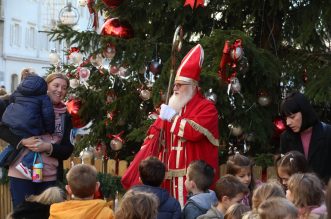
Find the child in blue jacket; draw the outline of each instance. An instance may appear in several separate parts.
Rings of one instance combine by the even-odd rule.
[[[29,68],[22,70],[22,80],[21,82],[10,98],[10,102],[2,116],[2,123],[8,126],[12,132],[24,138],[27,138],[33,136],[38,136],[47,133],[51,134],[54,133],[55,127],[55,116],[52,102],[51,101],[47,94],[47,84],[44,79],[37,75]],[[25,155],[21,162],[16,167],[21,173],[29,179],[31,179],[31,170],[33,163],[35,153],[32,151]]]

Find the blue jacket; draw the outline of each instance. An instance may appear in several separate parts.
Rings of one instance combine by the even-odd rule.
[[[140,185],[132,187],[134,188],[131,189],[135,191],[140,191],[147,192],[155,194],[158,198],[160,203],[158,210],[158,214],[157,219],[180,219],[181,217],[181,208],[179,202],[175,199],[169,195],[168,191],[162,188],[145,185]]]
[[[36,136],[47,133],[53,134],[55,127],[55,116],[52,102],[51,101],[47,94],[47,85],[44,79],[38,76],[28,76],[20,83],[17,89],[11,96],[11,103],[7,107],[2,117],[2,122],[10,128],[15,134],[24,137]]]
[[[209,192],[200,193],[189,197],[183,209],[182,214],[182,218],[185,219],[195,219],[199,216],[207,213],[208,210],[218,201],[215,192],[211,190],[209,190]]]

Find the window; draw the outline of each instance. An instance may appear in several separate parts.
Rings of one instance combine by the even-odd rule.
[[[11,92],[15,92],[14,91],[16,88],[18,84],[18,75],[16,74],[12,74],[11,77]]]
[[[26,35],[26,48],[36,49],[36,32],[37,34],[36,27],[34,26],[30,26],[27,28]]]
[[[22,30],[20,23],[17,21],[13,21],[12,25],[11,23],[10,36],[10,45],[16,47],[20,47],[21,45],[21,38],[22,32],[21,28]]]

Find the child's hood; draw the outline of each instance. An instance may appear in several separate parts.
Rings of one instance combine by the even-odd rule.
[[[113,218],[113,211],[112,211],[104,200],[70,200],[72,201],[67,201],[51,205],[50,214],[50,218],[65,218],[78,218]]]
[[[191,197],[189,198],[196,203],[201,207],[205,209],[210,209],[212,205],[213,205],[218,202],[216,195],[214,191],[210,190],[208,191],[210,192],[201,193],[194,195]]]
[[[33,96],[46,95],[47,93],[47,84],[43,78],[39,76],[28,76],[20,83],[17,89],[19,92],[25,96]]]

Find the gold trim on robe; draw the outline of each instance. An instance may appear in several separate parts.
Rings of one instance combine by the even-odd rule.
[[[172,179],[174,177],[182,177],[186,175],[186,169],[170,169],[172,170],[168,170],[165,175],[165,179]]]
[[[188,123],[197,131],[201,133],[207,137],[207,138],[213,145],[218,146],[219,146],[219,139],[216,139],[208,130],[192,120],[187,120]]]

